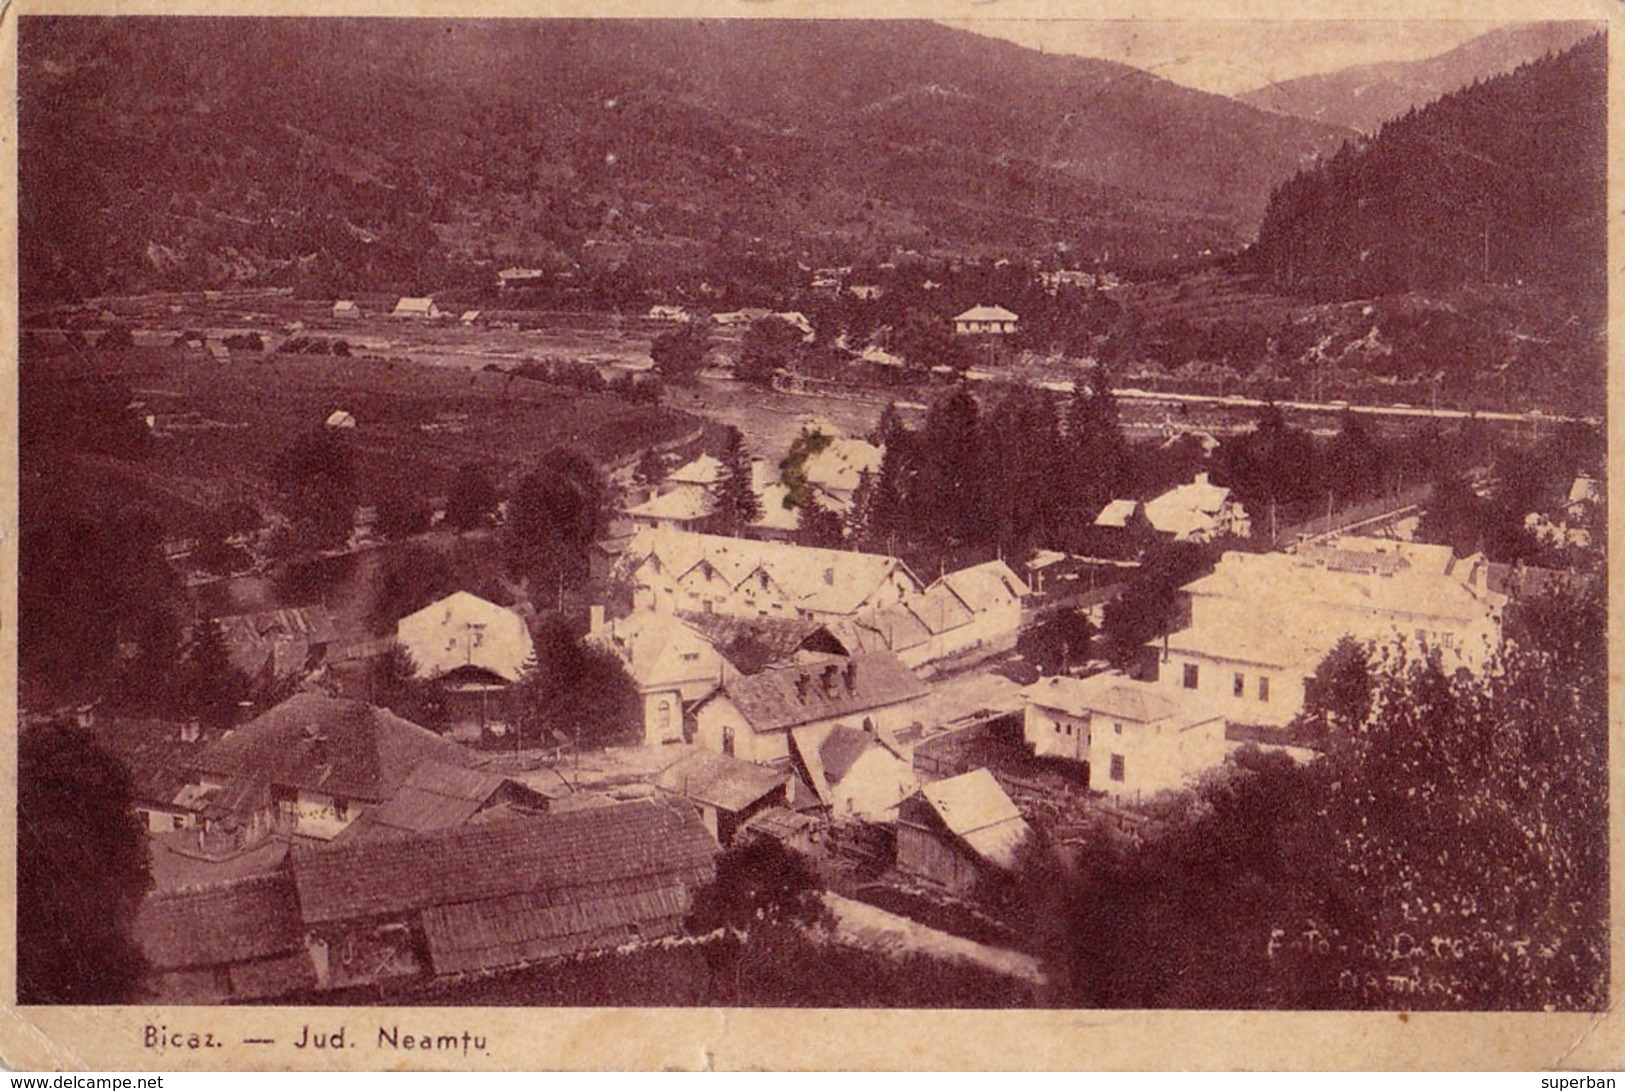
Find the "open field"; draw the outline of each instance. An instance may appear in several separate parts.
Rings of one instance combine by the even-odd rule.
[[[153,353],[157,364],[127,379],[143,413],[164,419],[194,413],[213,425],[173,430],[156,441],[151,457],[135,464],[107,464],[105,472],[121,474],[169,501],[206,507],[240,496],[264,504],[271,496],[275,460],[302,434],[315,430],[337,409],[353,414],[358,426],[345,432],[355,454],[362,498],[369,501],[401,488],[423,497],[444,493],[459,464],[480,462],[501,479],[512,480],[545,451],[559,444],[579,448],[603,464],[623,458],[650,444],[681,439],[701,426],[688,414],[489,371],[471,371],[416,363],[338,357],[239,353],[223,365],[194,352]]]

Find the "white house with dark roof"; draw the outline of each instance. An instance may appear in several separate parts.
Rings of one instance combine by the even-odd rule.
[[[1089,764],[1089,786],[1114,798],[1134,800],[1186,786],[1190,778],[1221,763],[1228,751],[1225,716],[1153,683],[1138,682],[1116,674],[1102,674],[1083,679],[1059,676],[1044,678],[1021,692],[1026,702],[1024,740],[1037,756],[1063,758]]]
[[[848,657],[801,657],[799,661],[732,678],[697,707],[695,742],[706,749],[756,762],[776,762],[790,757],[789,735],[792,729],[831,726],[838,724],[894,732],[917,720],[920,701],[929,691],[898,657],[885,652]]]
[[[1019,316],[1003,307],[994,305],[979,304],[953,317],[955,333],[961,335],[1003,335],[1015,333]]]
[[[533,653],[533,643],[526,622],[512,610],[487,601],[465,591],[458,591],[398,621],[395,640],[412,656],[418,677],[429,680],[442,679],[452,675],[465,676],[482,675],[505,684],[519,681]]]

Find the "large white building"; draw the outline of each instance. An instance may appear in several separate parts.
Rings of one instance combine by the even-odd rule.
[[[1448,665],[1478,669],[1500,645],[1501,618],[1506,596],[1490,589],[1489,566],[1481,556],[1458,560],[1448,547],[1349,537],[1327,546],[1308,546],[1296,554],[1226,552],[1213,573],[1182,588],[1189,605],[1189,625],[1156,644],[1159,684],[1201,696],[1237,723],[1285,724],[1302,710],[1306,680],[1343,635],[1383,645],[1403,638],[1414,647],[1438,648]]]

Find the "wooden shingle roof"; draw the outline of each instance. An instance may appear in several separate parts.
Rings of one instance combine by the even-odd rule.
[[[152,970],[160,972],[227,964],[290,954],[302,950],[302,928],[293,879],[284,871],[211,885],[151,894],[145,899],[137,917],[135,935]]]
[[[473,763],[473,754],[459,745],[384,710],[359,702],[306,693],[294,696],[202,751],[194,766],[204,773],[255,785],[285,785],[361,801],[379,802],[393,796],[413,770],[426,760],[467,767]]]
[[[618,805],[464,826],[406,838],[320,848],[295,847],[291,863],[305,921],[313,923],[361,919],[538,894],[570,901],[587,897],[579,892],[655,878],[662,883],[689,886],[709,878],[717,846],[690,807],[679,802],[637,801]]]
[[[767,732],[849,715],[859,716],[867,711],[922,697],[928,690],[897,656],[885,651],[819,665],[778,667],[730,681],[723,690],[755,732]]]

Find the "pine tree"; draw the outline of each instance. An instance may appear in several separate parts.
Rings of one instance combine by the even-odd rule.
[[[762,516],[761,503],[755,492],[752,479],[751,461],[740,430],[730,425],[721,460],[725,472],[715,489],[718,505],[717,515],[725,529],[732,534],[738,534]]]

